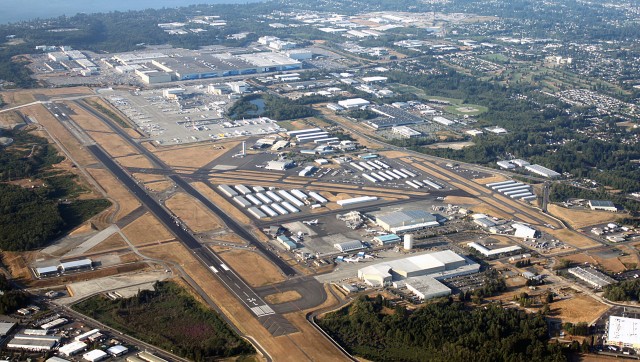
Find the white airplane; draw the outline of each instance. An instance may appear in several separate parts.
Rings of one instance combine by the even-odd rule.
[[[303,224],[310,225],[317,225],[318,223],[318,219],[314,219],[314,220],[303,221]]]

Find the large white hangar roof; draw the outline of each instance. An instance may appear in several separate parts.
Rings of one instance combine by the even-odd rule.
[[[367,274],[378,274],[382,277],[388,276],[390,269],[399,274],[410,274],[423,271],[433,273],[437,273],[446,270],[454,269],[465,264],[467,260],[450,250],[437,252],[428,254],[424,254],[372,265],[360,270]]]
[[[378,216],[377,219],[382,222],[391,226],[404,225],[408,223],[435,221],[438,219],[432,214],[422,210],[407,210],[405,211],[400,211],[394,212],[387,214]]]
[[[631,318],[615,316],[610,316],[608,330],[608,341],[636,346],[640,345],[640,319]]]
[[[298,61],[290,58],[284,55],[277,53],[264,52],[262,53],[254,53],[237,55],[236,57],[254,65],[260,67],[280,66],[287,65],[298,65],[301,63]]]

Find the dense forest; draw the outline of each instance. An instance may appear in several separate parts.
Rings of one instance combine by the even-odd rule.
[[[20,290],[16,290],[6,278],[4,274],[0,274],[0,291],[3,293],[0,293],[0,314],[4,315],[15,312],[18,309],[26,306],[29,302],[29,298],[27,294]]]
[[[351,353],[369,360],[384,361],[566,361],[559,345],[549,343],[547,323],[541,314],[531,314],[515,309],[506,309],[493,304],[482,308],[467,308],[463,303],[448,301],[436,302],[411,312],[399,307],[392,308],[379,296],[373,299],[363,296],[348,306],[327,315],[318,320],[318,324]]]
[[[41,180],[38,187],[28,189],[12,184],[0,183],[0,249],[9,250],[30,250],[44,246],[47,242],[74,228],[112,204],[106,199],[74,199],[85,190],[77,181],[77,176],[52,170],[50,166],[63,160],[45,138],[35,136],[26,131],[8,131],[4,135],[14,138],[14,143],[8,147],[0,149],[0,182],[30,178]]]
[[[611,284],[605,287],[603,296],[607,299],[614,301],[640,301],[640,279],[631,279],[633,280],[628,280],[615,284]]]
[[[102,296],[96,296],[73,306],[77,310],[125,333],[191,360],[200,361],[212,361],[220,358],[254,353],[252,346],[237,335],[218,314],[202,305],[182,287],[172,282],[158,282],[154,285],[155,291],[141,291],[134,297],[114,301]]]
[[[260,116],[268,117],[274,120],[281,121],[309,117],[315,114],[313,109],[305,105],[306,99],[294,100],[290,100],[267,94],[252,94],[243,97],[239,100],[227,111],[227,115],[232,119],[239,120],[237,119],[253,118]],[[253,104],[257,102],[264,102],[264,110],[260,112],[258,105]]]

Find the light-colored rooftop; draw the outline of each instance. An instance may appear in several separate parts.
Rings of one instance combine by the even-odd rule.
[[[398,211],[383,215],[377,216],[377,220],[391,226],[411,224],[411,223],[426,222],[436,221],[438,219],[430,213],[423,210],[405,210],[403,211]]]
[[[615,316],[610,316],[609,320],[608,333],[607,337],[608,341],[628,344],[636,346],[640,346],[640,319],[631,318]]]

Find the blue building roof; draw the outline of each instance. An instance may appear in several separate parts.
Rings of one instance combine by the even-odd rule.
[[[386,243],[400,241],[401,239],[398,235],[394,234],[388,234],[384,235],[381,235],[374,238],[383,243]]]

